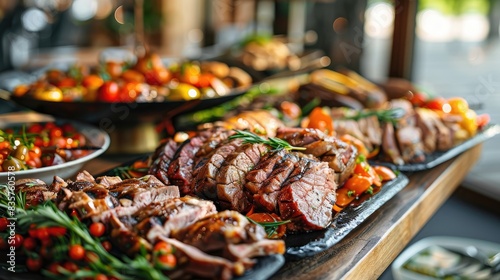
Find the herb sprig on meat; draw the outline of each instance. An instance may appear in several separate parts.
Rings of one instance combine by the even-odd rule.
[[[301,147],[297,147],[290,145],[287,141],[277,138],[273,137],[267,138],[267,139],[249,131],[235,130],[236,134],[230,136],[229,139],[243,139],[245,143],[260,144],[264,144],[270,146],[274,150],[279,150],[284,149],[288,151],[297,150],[304,150],[307,148]]]

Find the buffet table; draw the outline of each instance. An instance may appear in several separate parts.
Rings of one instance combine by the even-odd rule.
[[[340,242],[328,250],[311,257],[296,261],[288,261],[271,279],[376,279],[391,263],[454,191],[480,157],[482,148],[481,144],[430,170],[406,174],[410,179],[409,184],[401,191],[373,214],[363,223],[355,229]],[[110,156],[105,155],[88,163],[84,168],[92,174],[99,174],[134,158]]]

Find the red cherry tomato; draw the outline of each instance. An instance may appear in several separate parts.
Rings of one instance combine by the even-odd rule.
[[[97,89],[102,86],[104,82],[102,78],[100,76],[96,75],[89,75],[85,77],[84,77],[82,81],[82,85],[87,88],[90,89]]]
[[[439,97],[426,101],[423,107],[426,108],[439,111],[442,112],[448,113],[450,109],[449,106],[450,106],[445,98]]]
[[[33,271],[39,271],[42,267],[42,262],[41,258],[28,258],[26,262],[26,267],[27,265],[28,270]]]
[[[31,251],[35,249],[37,245],[37,243],[35,239],[31,237],[26,237],[24,241],[23,245],[26,250]]]
[[[90,234],[95,237],[99,237],[103,235],[105,233],[105,229],[106,229],[104,224],[99,222],[95,222],[97,223],[92,223],[89,228]]]
[[[76,244],[74,245],[73,245],[69,248],[69,252],[68,253],[70,258],[75,261],[82,260],[85,256],[86,251],[85,250],[82,245]]]
[[[425,94],[418,92],[414,93],[413,93],[409,100],[415,107],[420,107],[424,105],[427,99],[427,97]]]
[[[98,101],[109,102],[119,102],[120,100],[120,92],[119,87],[117,83],[112,81],[107,81],[99,88],[97,98]]]
[[[0,218],[0,232],[4,232],[6,230],[9,223],[8,219],[4,217]]]
[[[13,239],[9,239],[8,244],[16,248],[20,248],[18,247],[22,246],[24,240],[23,236],[19,234],[15,234]]]

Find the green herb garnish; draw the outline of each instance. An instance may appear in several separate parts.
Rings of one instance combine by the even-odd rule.
[[[377,116],[378,120],[382,122],[391,123],[395,123],[401,118],[404,116],[405,112],[402,108],[393,108],[395,109],[381,110],[366,110],[360,111],[356,114],[351,116],[347,116],[343,118],[345,119],[349,119],[357,121],[361,119],[373,116]]]
[[[282,221],[268,222],[258,222],[248,217],[247,218],[248,220],[253,223],[261,226],[265,228],[266,233],[269,238],[273,236],[276,232],[277,231],[279,226],[292,222],[289,220]]]
[[[248,131],[236,130],[236,134],[230,136],[229,139],[243,139],[245,143],[260,144],[264,144],[270,146],[274,150],[279,150],[284,149],[288,151],[295,150],[305,150],[305,147],[296,147],[291,145],[285,140],[273,137],[267,138],[262,137]]]

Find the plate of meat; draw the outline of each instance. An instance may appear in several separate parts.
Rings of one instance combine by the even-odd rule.
[[[134,163],[108,171],[105,175],[123,174],[124,170],[133,171],[129,176],[141,171],[154,176],[166,184],[172,184],[179,187],[181,195],[194,196],[213,201],[219,210],[231,209],[245,214],[252,220],[256,213],[265,213],[271,220],[255,221],[267,226],[273,232],[272,236],[283,238],[287,244],[286,256],[292,258],[300,258],[312,255],[327,249],[334,245],[408,184],[408,178],[400,173],[382,182],[371,181],[367,176],[360,176],[359,172],[371,172],[372,168],[359,162],[356,148],[315,129],[289,128],[282,125],[273,126],[272,117],[263,112],[253,118],[243,115],[236,117],[239,121],[235,123],[222,122],[206,125],[180,141],[177,137],[166,138],[153,154],[145,159],[140,160],[144,165]],[[353,183],[354,181],[368,182],[368,185]],[[343,201],[352,198],[348,203],[340,203],[341,197]],[[237,129],[251,129],[244,132]],[[340,193],[349,194],[348,198]],[[342,189],[348,192],[337,192]],[[378,188],[371,188],[372,184]]]

